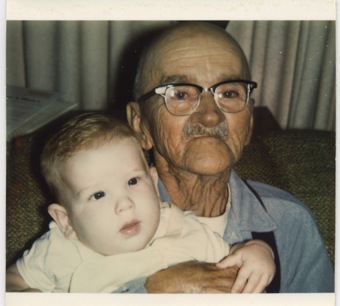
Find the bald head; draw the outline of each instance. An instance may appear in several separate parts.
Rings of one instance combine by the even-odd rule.
[[[160,61],[170,55],[176,53],[184,58],[191,50],[198,49],[202,52],[209,51],[211,54],[219,49],[223,49],[237,57],[242,65],[239,78],[250,79],[250,73],[247,61],[243,51],[239,45],[233,37],[223,29],[214,25],[204,22],[190,22],[179,24],[169,28],[156,37],[146,49],[141,57],[137,72],[134,89],[134,96],[136,100],[143,94],[156,86],[160,85],[161,79],[160,71],[158,69]],[[199,58],[197,58],[197,64],[199,64]]]

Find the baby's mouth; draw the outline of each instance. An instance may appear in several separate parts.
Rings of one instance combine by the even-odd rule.
[[[141,225],[141,222],[137,220],[133,220],[124,224],[122,228],[120,229],[120,233],[126,236],[132,236],[137,234],[138,233],[139,233]]]

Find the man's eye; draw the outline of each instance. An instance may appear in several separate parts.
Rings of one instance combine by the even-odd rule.
[[[174,89],[172,88],[168,93],[168,97],[173,100],[184,100],[188,99],[188,93],[184,90]]]
[[[187,99],[188,96],[186,92],[182,92],[178,91],[175,93],[175,98],[179,100],[183,100]]]
[[[225,98],[235,98],[239,96],[239,93],[235,91],[225,91],[227,92],[223,92],[222,97]]]
[[[102,191],[94,193],[92,197],[90,198],[94,198],[92,199],[98,200],[104,197],[105,197],[105,192]]]
[[[128,183],[129,186],[134,185],[136,185],[138,182],[138,178],[133,178],[129,180]]]

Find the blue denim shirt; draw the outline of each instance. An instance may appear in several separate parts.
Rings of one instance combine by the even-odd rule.
[[[228,218],[227,227],[223,238],[230,244],[252,239],[252,232],[274,232],[278,250],[281,268],[281,280],[280,293],[289,293],[334,292],[334,271],[315,221],[310,209],[290,194],[277,188],[253,181],[247,181],[261,198],[266,208],[264,208],[254,194],[233,170],[229,181],[231,193],[231,208]],[[117,292],[136,293],[146,293],[144,286],[145,278],[131,282]],[[162,200],[171,202],[163,184],[160,182],[159,187]]]

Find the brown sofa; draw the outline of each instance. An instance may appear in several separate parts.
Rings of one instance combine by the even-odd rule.
[[[321,233],[323,237],[331,259],[334,265],[335,209],[335,132],[308,130],[280,130],[276,124],[269,126],[270,132],[265,132],[260,120],[255,127],[255,131],[250,145],[245,148],[243,155],[236,168],[241,177],[255,180],[279,187],[290,192],[310,207],[316,218]],[[7,143],[7,182],[6,261],[7,265],[13,263],[32,242],[48,228],[49,217],[46,209],[49,202],[49,195],[40,175],[38,163],[41,147],[51,129],[52,125],[31,135],[16,138]]]

